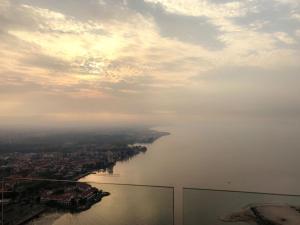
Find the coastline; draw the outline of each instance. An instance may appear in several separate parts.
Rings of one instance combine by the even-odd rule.
[[[98,170],[92,170],[94,171],[90,171],[83,174],[79,175],[73,179],[75,180],[73,181],[78,181],[79,183],[79,180],[91,174],[97,173],[95,172]]]
[[[28,225],[51,225],[65,213],[61,212],[60,212],[56,210],[47,209],[47,210],[40,214],[34,218],[33,218],[29,221],[24,224]]]
[[[26,219],[26,221],[23,221],[21,224],[28,224],[28,225],[32,224],[32,222],[37,225],[40,221],[42,223],[40,224],[45,224],[44,221],[47,221],[47,225],[51,225],[52,224],[63,215],[64,215],[66,211],[52,208],[46,206],[43,211],[31,216],[31,217]],[[137,150],[139,150],[129,158],[134,157],[142,152],[146,152],[147,150],[147,145],[151,144],[157,140],[161,137],[168,135],[170,135],[170,133],[166,132],[159,132],[155,131],[155,135],[141,142],[136,142],[131,145],[127,146]],[[100,169],[105,169],[103,170],[109,169],[108,167],[106,168],[102,168],[92,169],[76,176],[76,177],[72,178],[71,180],[75,182],[81,182],[89,184],[89,182],[81,181],[81,180],[90,175],[93,174],[97,173]],[[84,210],[87,210],[93,205],[96,204],[101,201],[101,198],[98,202],[97,200]],[[123,159],[119,160],[117,160],[110,166],[114,167],[117,162],[121,162],[125,160]],[[107,196],[107,192],[102,192],[104,193],[103,197]],[[48,221],[49,218],[51,218],[51,221]],[[16,224],[16,225],[20,225],[20,224]]]
[[[128,144],[128,148],[129,147],[137,148],[139,152],[128,158],[134,157],[142,152],[143,153],[147,151],[148,149],[148,145],[152,144],[154,142],[162,137],[167,136],[172,134],[170,132],[151,130],[156,133],[155,134],[155,135],[145,140],[144,138],[142,142],[138,141],[134,143],[130,144]],[[107,168],[101,168],[93,169],[77,176],[71,180],[78,181],[92,174],[96,174],[100,169],[102,170],[106,170],[111,168],[109,167],[105,167]],[[127,160],[125,159],[120,159],[122,160],[117,160],[110,165],[110,166],[114,167],[116,163],[121,162]]]
[[[22,221],[18,221],[15,225],[19,225],[26,224],[31,221],[43,214],[43,213],[47,211],[47,207],[43,207],[45,208],[40,209],[35,212],[34,212],[30,215],[29,215],[21,220]]]

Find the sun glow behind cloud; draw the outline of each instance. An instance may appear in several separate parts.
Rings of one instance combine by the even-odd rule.
[[[295,110],[294,97],[297,91],[292,88],[286,92],[284,101],[291,102],[289,106],[283,105],[270,95],[278,96],[284,86],[295,82],[299,62],[300,21],[297,17],[300,7],[297,1],[283,1],[275,0],[268,2],[246,0],[242,1],[196,0],[183,1],[179,0],[152,0],[140,1],[132,0],[122,1],[60,2],[24,0],[22,1],[1,1],[0,6],[0,55],[1,91],[2,107],[0,120],[9,122],[15,119],[40,117],[48,120],[53,114],[53,121],[59,120],[57,114],[77,120],[87,118],[101,121],[101,116],[110,114],[127,121],[136,118],[147,120],[162,116],[161,112],[171,112],[168,116],[195,114],[201,116],[216,114],[265,114],[269,109],[265,103],[269,102],[269,108]],[[245,100],[253,101],[257,97],[259,106],[254,110]],[[264,87],[263,82],[267,82],[270,88],[263,91]],[[86,116],[90,113],[100,116]],[[106,120],[113,117],[102,116]],[[169,113],[163,113],[163,118]]]
[[[121,34],[117,34],[113,33],[109,34],[102,33],[104,29],[104,25],[89,21],[85,23],[78,22],[71,18],[68,18],[62,14],[45,9],[35,7],[31,7],[27,5],[23,5],[20,7],[27,10],[33,15],[42,20],[42,22],[35,31],[19,30],[9,30],[9,33],[17,38],[33,45],[39,48],[42,54],[46,54],[53,57],[57,57],[72,64],[71,66],[84,68],[86,65],[87,73],[95,74],[103,72],[102,69],[105,65],[105,61],[100,60],[114,60],[118,58],[122,48],[126,45],[125,41]],[[92,60],[88,62],[84,60]]]

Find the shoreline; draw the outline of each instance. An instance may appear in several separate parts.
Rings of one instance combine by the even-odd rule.
[[[132,144],[128,144],[128,147],[140,147],[147,148],[144,150],[139,150],[139,152],[131,157],[134,157],[138,155],[147,151],[148,149],[148,145],[152,144],[156,141],[162,137],[167,136],[172,134],[170,132],[160,131],[154,131],[157,132],[158,136],[150,138],[149,140],[142,142],[137,142]],[[73,180],[77,182],[80,182],[80,179],[84,178],[92,174],[96,174],[100,170],[106,170],[110,168],[111,167],[107,167],[107,168],[94,169],[92,170],[79,175],[72,179]],[[122,159],[114,162],[113,165],[109,165],[113,167],[119,162],[126,161]]]
[[[54,213],[54,209],[50,207],[46,206],[44,206],[43,210],[42,210],[27,217],[23,220],[14,225],[28,224],[29,225],[29,224],[40,216],[40,220],[43,221],[43,216],[46,219],[47,216],[55,215],[55,212],[61,212],[61,214],[54,219],[48,225],[53,224],[56,220],[66,213],[68,211],[60,210],[62,211],[56,209]],[[149,149],[145,146],[153,143],[160,138],[164,136],[170,135],[170,133],[166,132],[157,132],[160,134],[154,137],[153,135],[151,138],[144,142],[137,142],[135,143],[130,147],[135,149],[136,153],[130,157],[134,157],[139,154],[148,150]],[[101,169],[107,170],[109,167],[105,168],[96,168],[78,175],[71,179],[72,181],[76,182],[89,184],[89,182],[87,181],[79,181],[82,179],[89,176],[89,175],[97,173]],[[121,160],[117,160],[112,164],[108,166],[115,166],[116,163],[124,161],[122,158]],[[98,203],[100,201],[96,201],[88,207],[85,209],[87,210],[93,205]]]
[[[37,216],[33,218],[29,221],[25,222],[24,225],[51,225],[65,213],[61,212],[57,211],[59,210],[54,210],[49,208]]]
[[[79,180],[91,174],[97,173],[95,172],[98,170],[93,170],[95,171],[90,171],[83,174],[79,175],[73,179],[75,180],[73,181],[80,182]]]
[[[43,207],[45,208],[39,210],[36,212],[35,212],[21,220],[22,221],[18,221],[15,225],[19,225],[26,224],[33,220],[42,214],[47,211],[47,207]]]

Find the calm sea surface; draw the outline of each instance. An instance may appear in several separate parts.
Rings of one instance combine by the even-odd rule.
[[[171,135],[163,137],[148,146],[148,151],[135,157],[128,161],[117,163],[113,170],[114,176],[106,176],[102,173],[92,174],[82,179],[82,181],[115,183],[157,185],[175,186],[175,203],[176,225],[181,223],[182,206],[188,204],[183,199],[182,187],[189,187],[236,190],[296,194],[300,194],[300,124],[298,120],[263,119],[254,119],[242,120],[234,119],[232,120],[215,120],[199,122],[191,124],[180,124],[167,127],[158,127],[157,130],[168,131]],[[113,224],[136,225],[169,224],[173,222],[170,218],[173,201],[171,191],[167,189],[138,187],[106,185],[99,185],[105,190],[111,192],[111,196],[107,197],[87,211],[76,215],[64,214],[57,219],[54,224],[60,224],[65,225],[74,220],[73,224]],[[245,198],[244,204],[251,203],[251,198]],[[226,208],[226,201],[222,201],[221,207]],[[93,222],[83,223],[91,217]],[[192,195],[185,193],[186,199]],[[216,204],[217,200],[212,199]]]

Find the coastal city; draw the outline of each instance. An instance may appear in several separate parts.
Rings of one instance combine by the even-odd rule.
[[[141,152],[145,152],[147,150],[145,146],[124,146],[122,147],[114,147],[98,150],[85,150],[85,149],[67,153],[59,152],[31,153],[12,153],[0,155],[1,171],[1,177],[5,177],[9,179],[22,178],[26,177],[29,178],[39,178],[71,180],[77,180],[81,177],[92,171],[101,169],[110,171],[118,160],[119,161],[126,160]]]
[[[99,135],[97,141],[90,142],[89,135],[86,135],[87,141],[80,143],[76,142],[76,136],[71,138],[67,135],[64,137],[63,146],[72,139],[72,147],[65,149],[61,146],[57,146],[57,151],[49,141],[49,137],[46,138],[46,146],[52,151],[38,151],[36,147],[34,151],[29,151],[3,152],[0,156],[0,175],[3,179],[0,188],[2,195],[1,202],[3,215],[3,224],[8,225],[18,225],[26,223],[42,213],[54,210],[65,211],[76,213],[89,209],[94,204],[98,202],[104,197],[110,194],[87,183],[77,182],[80,178],[96,171],[105,171],[108,173],[113,173],[113,167],[119,161],[125,161],[136,155],[147,151],[146,146],[139,144],[133,144],[138,142],[147,143],[151,143],[159,137],[168,134],[163,132],[155,132],[151,131],[137,135],[127,134],[130,138],[113,134],[110,137],[110,143],[101,144],[98,140],[103,136]],[[9,148],[17,144],[8,145]],[[39,145],[35,143],[31,146]]]

